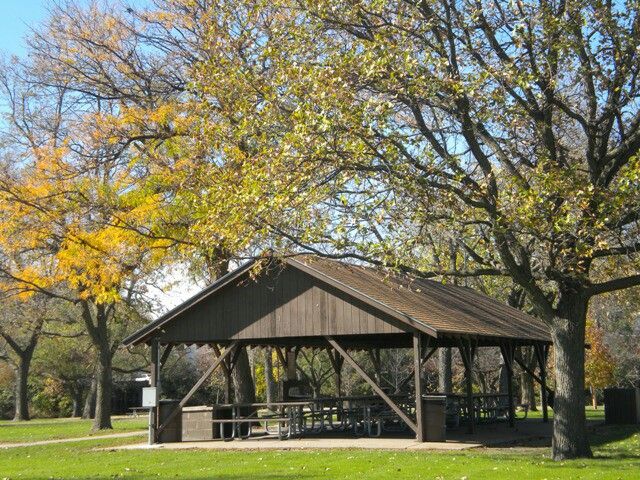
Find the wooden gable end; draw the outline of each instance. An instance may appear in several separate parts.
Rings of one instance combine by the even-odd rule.
[[[177,316],[164,326],[158,338],[162,342],[198,342],[203,343],[239,339],[244,340],[331,335],[358,335],[409,332],[410,328],[367,304],[291,266],[282,270],[261,273],[257,279],[251,279],[246,275],[232,282]]]

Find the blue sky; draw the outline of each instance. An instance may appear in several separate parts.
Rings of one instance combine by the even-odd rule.
[[[22,55],[24,52],[24,37],[29,31],[29,26],[34,25],[46,17],[48,0],[0,0],[0,48],[4,54],[11,54]]]

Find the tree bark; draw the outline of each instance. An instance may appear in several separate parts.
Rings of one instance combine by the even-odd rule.
[[[504,394],[508,393],[508,369],[505,363],[500,363],[499,380],[499,393]]]
[[[112,360],[116,347],[111,344],[109,329],[109,321],[112,317],[115,306],[111,304],[107,305],[84,300],[81,304],[82,310],[82,317],[90,338],[97,353],[97,362],[94,376],[96,383],[96,401],[95,414],[92,429],[97,430],[112,429],[111,418],[112,374]]]
[[[246,348],[241,348],[232,375],[235,392],[235,401],[241,403],[255,403],[255,388],[250,366],[248,355]]]
[[[15,385],[14,392],[15,396],[14,403],[15,408],[14,417],[14,421],[25,421],[30,419],[28,400],[28,380],[32,358],[36,347],[38,343],[44,322],[44,319],[38,319],[31,333],[26,346],[22,347],[15,339],[5,332],[0,331],[0,336],[4,339],[8,346],[14,353],[17,359],[13,364],[15,376]]]
[[[96,400],[95,415],[92,430],[112,429],[111,417],[112,383],[112,356],[110,346],[108,343],[99,346],[98,364],[96,374]]]
[[[520,387],[521,399],[520,403],[529,405],[529,411],[537,411],[537,408],[535,396],[535,386],[533,377],[523,370],[520,374]],[[534,352],[533,351],[533,347],[522,347],[522,360],[533,372],[535,369],[536,361]]]
[[[76,418],[80,417],[82,413],[81,411],[82,397],[82,390],[79,385],[78,385],[73,388],[72,397],[72,410],[71,417]]]
[[[440,393],[452,393],[452,349],[448,347],[439,348],[438,357],[438,387]]]
[[[82,419],[93,419],[95,416],[96,392],[97,388],[97,384],[95,374],[91,381],[90,387],[87,393],[82,414]]]
[[[554,359],[556,386],[554,402],[554,426],[552,446],[552,453],[554,460],[560,460],[592,456],[588,441],[584,403],[585,382],[584,378],[585,346],[585,323],[588,300],[577,293],[567,294],[561,296],[557,308],[558,315],[554,320],[551,328],[554,345]]]
[[[264,365],[266,388],[266,396],[267,402],[275,402],[277,398],[277,386],[276,381],[273,374],[273,352],[271,347],[264,348]]]
[[[30,417],[28,401],[28,379],[31,362],[33,354],[33,349],[27,349],[18,356],[17,364],[14,369],[16,378],[15,385],[15,411],[13,421],[26,421],[30,420]]]

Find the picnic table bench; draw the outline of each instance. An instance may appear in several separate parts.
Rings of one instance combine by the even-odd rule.
[[[147,411],[151,408],[149,407],[137,406],[139,407],[130,407],[129,410],[130,410],[129,415],[135,417],[133,418],[137,418],[140,411]]]

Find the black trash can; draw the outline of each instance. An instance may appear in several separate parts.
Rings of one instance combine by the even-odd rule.
[[[631,424],[640,423],[640,389],[636,388],[605,388],[604,393],[605,419],[605,424]]]
[[[181,442],[182,425],[181,418],[183,418],[180,411],[163,430],[159,435],[158,442],[162,443]],[[164,424],[165,421],[178,406],[180,402],[177,400],[172,400],[166,399],[160,401],[159,410],[159,414],[160,424]]]
[[[423,423],[425,435],[425,441],[438,442],[444,442],[446,438],[446,396],[438,395],[423,395],[422,399],[423,405]]]

